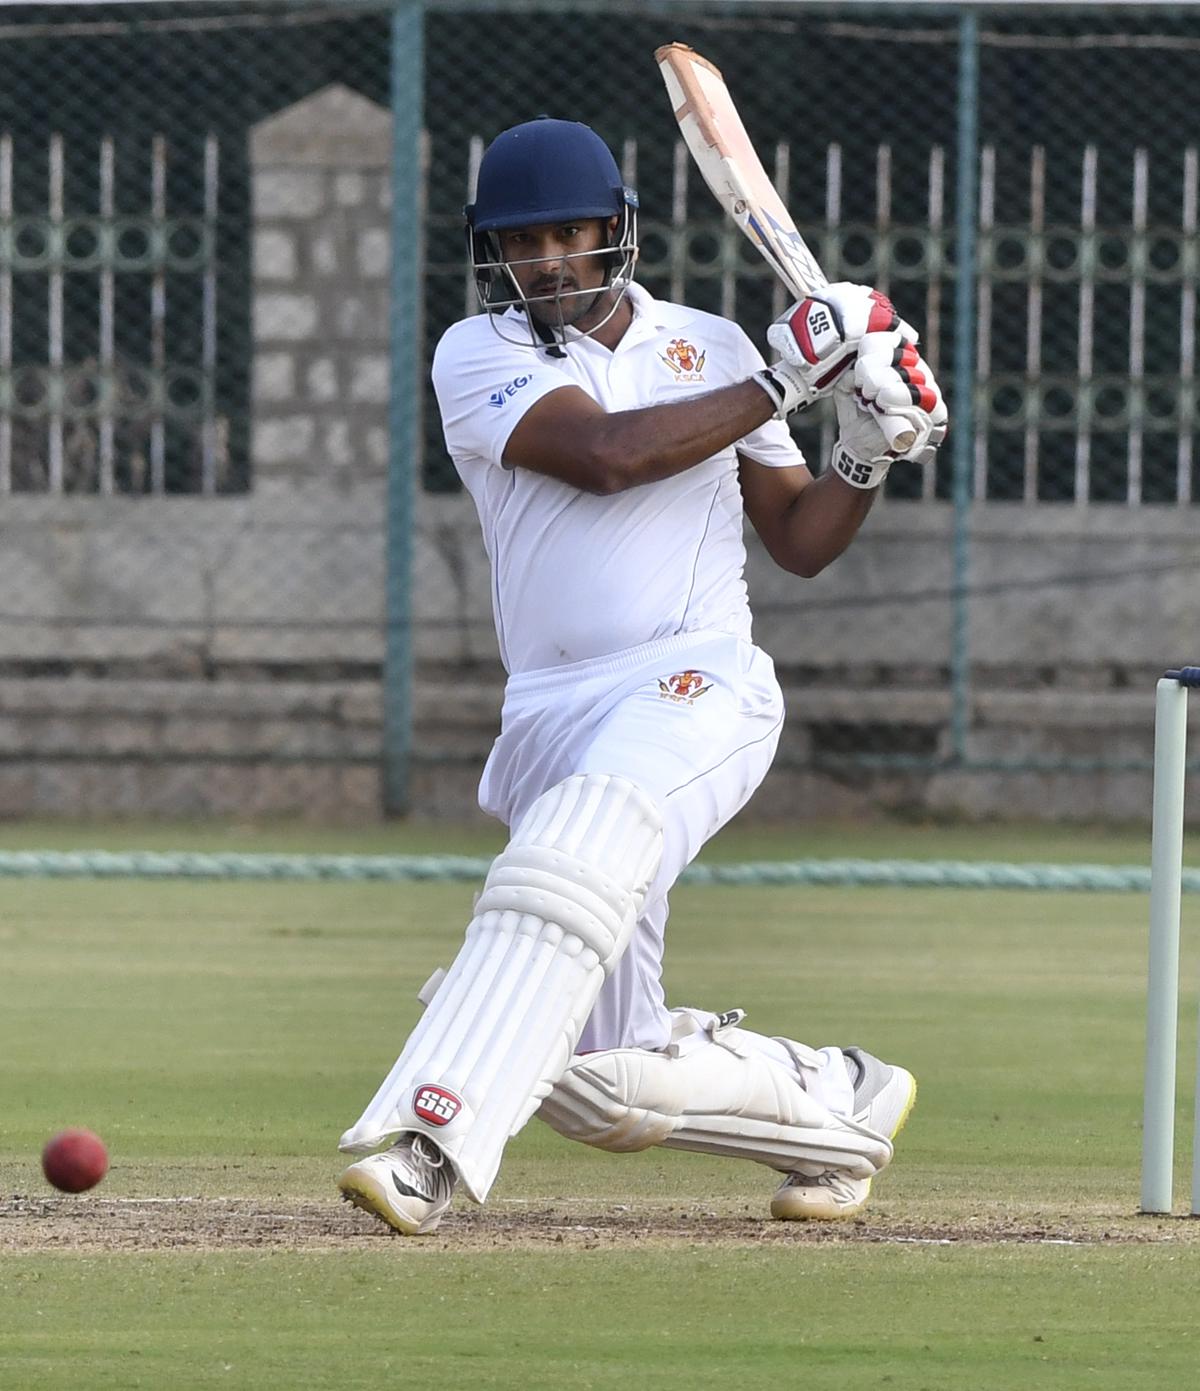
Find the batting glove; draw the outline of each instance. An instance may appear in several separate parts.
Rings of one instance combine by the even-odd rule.
[[[817,291],[788,309],[767,331],[768,342],[780,355],[780,360],[754,377],[776,404],[776,417],[781,419],[829,394],[840,377],[853,365],[861,339],[869,333],[896,332],[914,344],[918,334],[899,316],[886,296],[866,286],[840,281]]]
[[[852,379],[847,374],[833,395],[840,433],[831,460],[835,472],[854,488],[871,489],[880,487],[896,457],[927,463],[946,437],[949,416],[940,390],[931,370],[914,345],[894,332],[868,334],[862,340]],[[888,443],[903,431],[913,437],[903,450],[892,449]]]

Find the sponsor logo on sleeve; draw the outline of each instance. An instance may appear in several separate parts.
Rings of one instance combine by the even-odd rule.
[[[659,697],[674,703],[691,705],[711,688],[712,682],[705,683],[705,676],[698,671],[688,670],[673,674],[665,679],[658,677]]]
[[[450,1123],[463,1108],[463,1102],[457,1095],[448,1089],[436,1084],[423,1084],[416,1089],[413,1101],[413,1111],[418,1118],[433,1126],[444,1126]]]
[[[676,381],[682,383],[705,382],[703,371],[706,359],[706,350],[700,349],[684,338],[677,338],[668,343],[665,353],[659,354],[674,375]]]
[[[491,393],[488,399],[488,403],[491,407],[502,408],[509,398],[513,397],[518,391],[529,383],[531,379],[531,374],[526,374],[517,377],[501,388]]]

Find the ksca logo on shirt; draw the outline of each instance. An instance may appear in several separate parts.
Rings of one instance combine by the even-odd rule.
[[[660,355],[674,374],[678,382],[704,382],[703,368],[706,358],[706,350],[698,350],[695,345],[682,338],[676,338],[669,343],[664,354]]]
[[[712,682],[704,684],[705,679],[702,673],[690,669],[672,675],[665,679],[658,678],[659,692],[660,698],[676,703],[691,704],[711,688]]]
[[[503,407],[507,399],[515,395],[518,390],[528,384],[532,376],[527,374],[516,377],[502,388],[491,393],[488,399],[488,404],[493,407]]]

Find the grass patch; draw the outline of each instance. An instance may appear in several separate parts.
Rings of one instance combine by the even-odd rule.
[[[0,1388],[374,1387],[456,1379],[478,1387],[757,1386],[948,1388],[1160,1387],[1193,1379],[1200,1223],[1137,1218],[1146,906],[1140,896],[906,889],[690,888],[674,895],[667,987],[675,1002],[750,1009],[750,1026],[812,1042],[857,1042],[911,1067],[921,1082],[919,1104],[869,1209],[871,1226],[816,1240],[762,1222],[773,1176],[755,1166],[662,1152],[617,1157],[571,1145],[535,1122],[513,1142],[490,1213],[551,1212],[569,1236],[496,1236],[465,1213],[447,1241],[405,1242],[359,1236],[333,1198],[337,1137],[370,1096],[417,1015],[416,988],[454,953],[471,904],[471,885],[9,881],[0,907],[0,1250]],[[177,1196],[254,1205],[280,1220],[316,1212],[321,1236],[261,1250],[229,1218],[219,1249],[106,1250],[103,1210],[83,1200],[40,1228],[10,1197],[45,1195],[37,1155],[50,1132],[77,1123],[97,1129],[109,1142],[113,1167],[95,1201],[145,1203]],[[978,858],[1079,859],[1133,859],[1132,842],[1115,838],[1108,854],[1072,836],[979,847]],[[1185,962],[1178,1133],[1189,1134],[1198,963]],[[915,854],[920,830],[865,833],[879,854]],[[930,858],[964,854],[941,830],[925,843]],[[1087,1245],[1012,1244],[1041,1232]],[[730,858],[768,855],[722,837]],[[801,829],[787,854],[817,854]],[[951,1229],[954,1246],[912,1244]],[[837,853],[872,854],[858,834]],[[79,1250],[55,1249],[73,1223]],[[306,848],[283,836],[260,849]],[[333,837],[307,849],[350,848]],[[594,1237],[575,1228],[600,1215]]]
[[[532,1388],[719,1387],[900,1387],[907,1391],[1018,1390],[1078,1387],[1147,1388],[1191,1384],[1197,1353],[1194,1300],[1200,1249],[1168,1254],[1149,1248],[891,1248],[761,1251],[700,1246],[666,1252],[514,1252],[432,1256],[398,1240],[378,1255],[40,1257],[9,1262],[0,1278],[5,1317],[0,1339],[0,1385],[32,1390],[225,1387],[337,1388],[455,1384],[520,1391]]]

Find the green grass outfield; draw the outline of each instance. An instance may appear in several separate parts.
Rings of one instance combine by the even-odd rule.
[[[749,1009],[751,1027],[817,1042],[860,1042],[913,1068],[921,1083],[918,1106],[864,1218],[836,1229],[766,1222],[772,1175],[759,1167],[662,1152],[615,1157],[568,1144],[535,1122],[514,1143],[493,1200],[481,1214],[466,1203],[434,1237],[404,1242],[333,1200],[337,1136],[366,1103],[416,1015],[415,990],[453,951],[470,906],[470,885],[8,881],[0,892],[0,1387],[17,1391],[118,1388],[589,1387],[1018,1388],[1191,1386],[1200,1362],[1200,1221],[1137,1217],[1146,905],[1142,896],[908,889],[686,888],[674,900],[668,986],[676,1002]],[[736,827],[713,851],[725,858],[820,854],[1145,863],[1144,831],[828,827],[766,834]],[[489,834],[420,827],[326,834],[290,828],[0,827],[0,847],[485,851]],[[109,1143],[113,1170],[93,1196],[54,1197],[41,1178],[36,1156],[50,1132],[74,1123],[95,1127]],[[1199,964],[1193,948],[1184,968],[1179,1174],[1183,1199]],[[1184,928],[1194,949],[1199,909],[1187,899]]]

